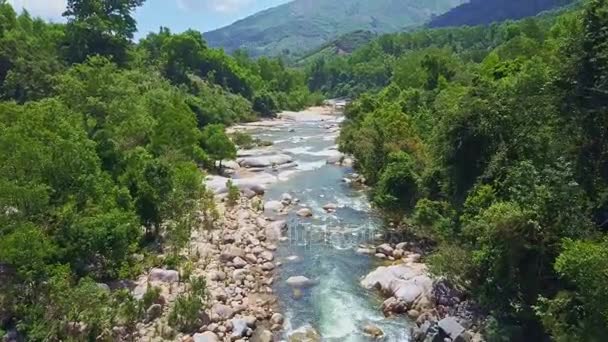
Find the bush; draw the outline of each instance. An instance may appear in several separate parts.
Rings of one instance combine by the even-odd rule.
[[[206,285],[204,277],[191,277],[188,292],[178,296],[168,316],[168,322],[170,326],[184,333],[191,333],[196,331],[202,323],[201,320],[201,315],[205,307],[207,299]]]
[[[232,207],[239,203],[238,202],[240,198],[240,191],[238,187],[233,185],[232,181],[228,180],[226,183],[226,186],[228,190],[227,202],[228,206]]]

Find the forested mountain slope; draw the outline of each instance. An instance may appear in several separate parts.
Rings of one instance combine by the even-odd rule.
[[[472,0],[469,2],[461,5],[441,15],[432,19],[429,24],[430,27],[439,27],[486,24],[512,19],[515,20],[535,15],[543,11],[559,7],[577,1],[575,0]]]
[[[293,55],[297,56],[314,49],[341,35],[359,30],[366,30],[376,32],[395,32],[409,26],[423,24],[434,15],[441,14],[465,1],[463,0],[336,0],[295,0],[286,4],[263,11],[223,28],[205,33],[205,37],[211,46],[222,47],[230,53],[238,49],[246,49],[252,56],[269,55]]]
[[[608,225],[608,67],[608,0],[589,0],[584,6],[543,16],[485,26],[429,29],[408,33],[384,35],[347,56],[323,57],[308,67],[309,87],[322,90],[329,96],[346,95],[357,99],[348,106],[339,141],[341,151],[354,155],[357,169],[372,187],[371,198],[409,238],[435,243],[433,253],[426,259],[433,273],[444,276],[468,294],[490,316],[483,329],[488,341],[603,341],[608,331]]]

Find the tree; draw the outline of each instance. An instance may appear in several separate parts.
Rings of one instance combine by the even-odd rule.
[[[203,135],[202,142],[203,147],[213,160],[219,162],[219,169],[223,160],[229,159],[228,160],[236,158],[236,148],[235,146],[226,134],[224,126],[220,124],[207,125],[203,130],[202,135]]]
[[[73,63],[83,62],[86,58],[97,54],[111,58],[118,64],[124,64],[127,59],[127,49],[136,30],[136,22],[132,15],[133,10],[142,5],[145,0],[68,0],[67,8],[64,14],[68,21],[67,28],[67,39],[68,47],[66,52],[68,60]]]

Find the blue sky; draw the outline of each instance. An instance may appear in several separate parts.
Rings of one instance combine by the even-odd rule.
[[[290,0],[146,0],[144,6],[136,11],[139,30],[136,39],[144,36],[151,31],[158,31],[160,26],[167,26],[174,32],[180,32],[190,28],[204,32],[224,26],[264,9],[276,6]],[[66,0],[8,0],[18,11],[22,8],[26,8],[31,14],[53,21],[62,21],[61,14],[65,8]]]

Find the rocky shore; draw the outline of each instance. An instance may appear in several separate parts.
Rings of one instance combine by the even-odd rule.
[[[192,276],[203,276],[206,281],[207,303],[205,311],[200,318],[201,325],[197,333],[189,335],[174,332],[167,323],[167,317],[176,298],[186,290],[186,286],[181,282],[180,274],[177,270],[155,269],[139,279],[133,293],[136,298],[142,298],[150,287],[158,287],[161,291],[161,300],[149,308],[146,322],[138,324],[137,339],[149,341],[164,341],[168,340],[204,342],[223,341],[271,341],[278,340],[278,332],[282,330],[283,317],[278,311],[277,300],[271,287],[274,280],[274,270],[282,264],[275,259],[274,253],[285,226],[285,221],[278,220],[272,221],[264,216],[260,205],[261,197],[248,198],[243,196],[237,205],[228,208],[221,200],[223,196],[218,196],[218,210],[221,218],[213,230],[200,230],[193,234],[190,248],[185,253],[197,260],[193,270]]]
[[[361,280],[361,286],[370,290],[377,290],[387,298],[382,304],[381,308],[386,316],[395,315],[405,315],[415,323],[410,332],[412,341],[435,341],[480,342],[485,340],[480,332],[484,317],[475,305],[467,300],[463,293],[454,288],[447,280],[439,278],[433,278],[428,271],[427,266],[421,262],[421,255],[409,250],[414,245],[405,241],[394,245],[386,243],[376,246],[360,246],[358,253],[374,255],[378,259],[388,261],[387,265],[378,267]]]

